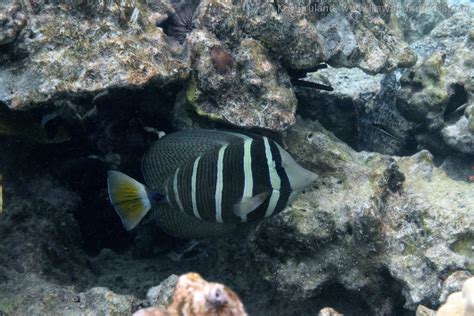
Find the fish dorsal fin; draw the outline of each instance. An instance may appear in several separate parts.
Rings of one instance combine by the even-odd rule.
[[[270,191],[265,191],[254,196],[248,197],[243,197],[239,203],[234,204],[233,209],[233,213],[238,217],[240,217],[243,222],[247,221],[247,215],[252,212],[256,209],[262,204],[263,204],[266,199],[270,194]]]
[[[259,136],[249,133],[244,133],[221,130],[191,129],[169,134],[154,142],[148,151],[144,156],[142,162],[142,172],[148,186],[152,188],[160,188],[168,177],[175,172],[178,167],[189,161],[194,159],[211,150],[217,149],[224,145],[242,142]]]

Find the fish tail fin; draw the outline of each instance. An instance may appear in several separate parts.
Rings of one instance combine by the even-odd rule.
[[[130,177],[120,172],[110,170],[108,173],[108,177],[107,181],[108,185],[108,192],[110,200],[121,219],[122,223],[126,230],[131,230],[138,224],[151,208],[151,202],[146,188],[144,185]]]

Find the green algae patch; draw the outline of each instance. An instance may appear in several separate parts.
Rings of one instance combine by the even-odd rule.
[[[193,107],[197,108],[197,103],[201,93],[198,88],[198,85],[196,80],[195,77],[192,77],[189,82],[186,91],[186,99]]]
[[[14,301],[10,300],[8,300],[6,301],[0,302],[0,313],[7,315],[13,315],[14,312],[18,303]]]
[[[457,253],[465,257],[467,261],[466,265],[469,272],[474,273],[474,234],[466,234],[458,239],[457,241],[452,244],[452,250]]]
[[[193,76],[189,81],[188,86],[186,90],[186,99],[190,105],[191,105],[195,112],[198,116],[205,117],[211,120],[216,121],[222,120],[222,117],[218,114],[206,111],[200,105],[198,101],[203,93],[199,90],[197,80]]]

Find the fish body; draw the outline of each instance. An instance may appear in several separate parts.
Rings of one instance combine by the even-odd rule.
[[[162,229],[178,237],[196,238],[212,236],[228,232],[241,223],[256,221],[280,213],[299,193],[316,179],[317,175],[303,168],[277,143],[266,137],[249,133],[197,129],[178,132],[166,136],[155,142],[144,156],[142,163],[142,172],[145,178],[146,186],[117,171],[110,171],[108,180],[109,196],[126,229],[133,229],[151,208]]]

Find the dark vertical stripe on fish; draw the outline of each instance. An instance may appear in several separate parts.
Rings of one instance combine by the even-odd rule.
[[[232,145],[227,148],[224,157],[224,166],[225,166],[223,178],[225,190],[222,201],[222,213],[224,223],[236,222],[240,222],[240,218],[235,215],[233,211],[233,206],[241,200],[244,188],[244,176],[243,161],[244,149],[242,143],[237,145]]]
[[[270,146],[273,157],[275,161],[275,165],[278,175],[280,178],[281,183],[280,196],[273,214],[276,214],[282,211],[287,205],[289,197],[291,193],[291,189],[289,179],[282,165],[282,158],[279,150],[275,142],[271,141]]]
[[[192,191],[191,183],[193,164],[191,163],[187,163],[181,168],[181,172],[179,173],[178,182],[178,190],[180,198],[181,203],[185,212],[191,216],[194,216],[193,211],[192,204],[191,189]]]
[[[217,166],[218,150],[214,150],[202,156],[197,171],[197,177],[199,180],[200,185],[196,189],[196,196],[197,204],[201,218],[208,221],[215,222],[215,195],[217,172]]]
[[[272,189],[269,199],[266,211],[265,212],[264,217],[269,217],[275,212],[278,201],[280,197],[281,184],[281,180],[276,169],[276,166],[271,149],[270,142],[272,141],[265,137],[264,136],[265,156],[266,154],[269,175]]]
[[[252,161],[253,189],[253,196],[267,192],[269,195],[271,192],[271,183],[268,170],[268,165],[265,150],[265,146],[262,136],[257,139],[253,141],[251,149]],[[247,215],[248,221],[252,221],[263,218],[265,214],[269,201],[268,196],[263,203],[258,207]]]

